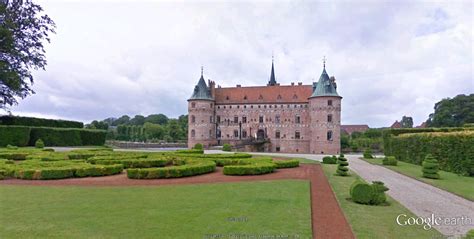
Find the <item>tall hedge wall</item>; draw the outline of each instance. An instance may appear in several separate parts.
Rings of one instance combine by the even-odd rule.
[[[38,127],[16,126],[0,126],[0,148],[9,144],[17,146],[34,146],[37,139],[42,139],[46,146],[77,146],[100,145],[104,145],[106,136],[106,130],[91,130],[87,129],[65,128]]]
[[[0,125],[0,147],[3,147],[9,145],[7,144],[18,146],[27,146],[29,142],[30,136],[30,129],[29,127],[21,126],[4,126]]]
[[[392,129],[388,129],[384,130],[382,134],[384,147],[384,151],[385,155],[393,155],[392,150],[392,138],[403,134],[414,133],[420,133],[441,132],[455,132],[467,130],[474,130],[474,128],[452,127],[446,127],[444,128],[406,128]]]
[[[23,117],[4,115],[6,116],[0,116],[0,125],[20,125],[27,126],[44,127],[67,128],[84,128],[84,124],[82,122],[62,120],[45,119],[39,118],[27,117]]]
[[[427,154],[432,154],[439,162],[440,169],[460,174],[474,176],[474,131],[467,131],[449,132],[417,133],[403,134],[391,138],[391,154],[399,160],[420,165]]]

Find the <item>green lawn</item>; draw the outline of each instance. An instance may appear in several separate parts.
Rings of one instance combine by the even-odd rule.
[[[54,187],[32,186],[0,186],[0,238],[186,238],[210,238],[217,233],[227,236],[233,233],[256,235],[299,235],[299,238],[312,238],[309,182],[296,180],[279,180],[281,181],[228,183],[176,186],[124,187]]]
[[[389,206],[373,206],[357,204],[348,200],[350,197],[349,192],[350,186],[356,178],[355,173],[351,172],[351,176],[347,177],[336,176],[334,175],[337,165],[322,164],[325,173],[330,183],[339,203],[355,234],[358,239],[387,238],[399,239],[410,238],[443,238],[439,232],[434,229],[428,231],[419,226],[400,226],[396,223],[396,219],[399,214],[405,214],[409,216],[414,216],[411,212],[396,201],[388,197]]]
[[[437,180],[433,179],[423,178],[421,171],[422,167],[418,165],[408,163],[399,161],[397,166],[388,166],[382,165],[382,158],[378,158],[374,159],[362,159],[370,163],[383,166],[400,173],[418,180],[453,193],[472,201],[474,200],[474,177],[469,177],[463,176],[453,173],[443,171],[439,171],[441,178]]]

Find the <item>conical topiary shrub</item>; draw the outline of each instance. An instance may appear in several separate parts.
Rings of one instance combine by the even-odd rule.
[[[337,172],[336,170],[337,175],[342,176],[347,176],[348,174],[348,167],[347,167],[349,164],[344,156],[338,158],[338,163]]]
[[[439,164],[437,160],[431,154],[427,154],[422,164],[422,169],[423,177],[433,179],[439,179],[440,177],[439,172],[438,174],[439,168]]]

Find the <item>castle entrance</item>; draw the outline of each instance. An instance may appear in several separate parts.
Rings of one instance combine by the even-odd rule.
[[[265,138],[265,133],[263,129],[259,129],[257,132],[257,140],[264,140]]]

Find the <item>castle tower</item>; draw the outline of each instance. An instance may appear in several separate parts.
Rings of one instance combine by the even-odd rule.
[[[336,90],[337,88],[334,77],[329,77],[325,68],[325,60],[324,62],[323,71],[317,83],[313,83],[313,94],[309,97],[310,117],[311,124],[310,127],[311,134],[310,147],[310,153],[321,154],[338,154],[341,152],[340,139],[341,111],[341,103],[342,97],[338,95]]]
[[[195,144],[200,143],[206,148],[217,144],[216,135],[215,112],[215,102],[211,87],[207,86],[203,76],[203,72],[201,69],[201,76],[196,86],[192,95],[188,100],[188,148],[193,148]]]

